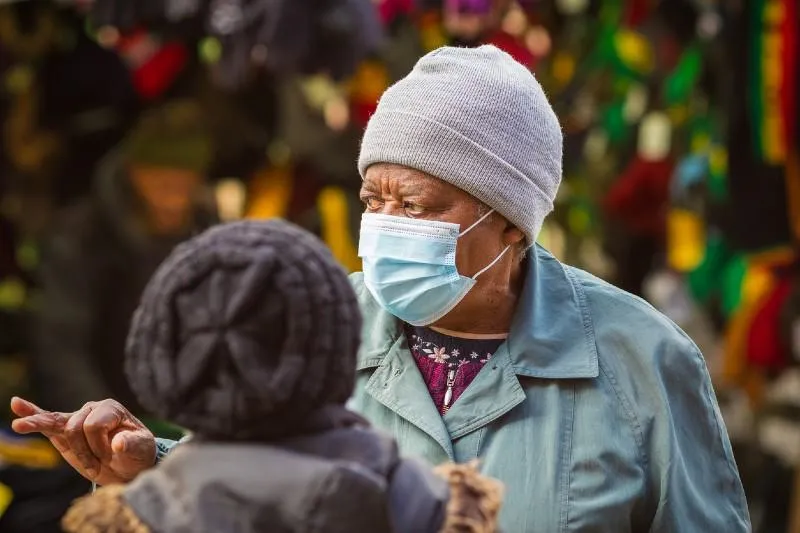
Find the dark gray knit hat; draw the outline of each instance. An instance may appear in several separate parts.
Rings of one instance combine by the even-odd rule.
[[[203,437],[227,439],[263,439],[287,435],[314,411],[328,405],[345,403],[352,393],[361,321],[356,299],[346,275],[323,244],[308,232],[280,220],[238,222],[215,227],[176,248],[149,282],[133,320],[126,349],[126,371],[133,391],[146,409]]]
[[[384,93],[364,132],[358,164],[362,178],[370,166],[377,163],[392,163],[420,170],[446,181],[470,194],[496,210],[525,233],[529,244],[534,244],[546,216],[553,210],[553,203],[562,178],[562,131],[556,115],[539,83],[530,71],[506,53],[490,44],[475,48],[442,47],[421,58],[411,72]]]

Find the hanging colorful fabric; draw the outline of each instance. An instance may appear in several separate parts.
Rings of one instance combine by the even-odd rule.
[[[746,259],[743,255],[738,255],[733,257],[730,261],[726,263],[721,273],[721,302],[724,315],[728,317],[739,310],[744,296],[744,292],[745,280],[748,275],[748,265]]]
[[[378,11],[381,21],[384,26],[389,26],[399,18],[410,14],[414,7],[414,0],[379,0],[376,2],[372,2],[378,4]]]
[[[377,107],[378,100],[389,84],[389,76],[385,66],[376,61],[369,60],[362,62],[349,84],[351,107],[351,114],[355,123],[361,126],[365,126]]]
[[[654,66],[654,57],[652,48],[648,40],[642,35],[636,32],[628,30],[619,30],[614,37],[614,43],[615,59],[618,67],[624,74],[636,76],[640,76],[645,75],[651,72]]]
[[[499,31],[494,33],[486,40],[486,44],[491,44],[511,55],[517,62],[531,69],[535,67],[536,58],[526,46],[516,38],[503,31]]]
[[[704,182],[708,173],[708,158],[706,154],[690,154],[680,161],[671,186],[673,197],[677,195],[685,194],[687,190]]]
[[[604,129],[607,134],[609,142],[614,145],[620,145],[626,141],[630,133],[630,129],[626,123],[625,118],[625,110],[624,101],[617,101],[608,106],[605,110],[602,117],[602,124]]]
[[[750,60],[751,100],[750,105],[756,154],[766,163],[776,165],[784,164],[793,128],[796,83],[797,63],[796,41],[797,37],[797,16],[795,0],[752,0],[752,26]]]
[[[669,266],[676,271],[683,273],[691,271],[701,264],[705,251],[705,228],[702,219],[695,213],[686,209],[674,208],[669,211],[667,217],[667,261]]]
[[[664,90],[664,98],[667,105],[671,106],[683,103],[687,100],[700,74],[702,66],[702,58],[701,53],[698,47],[693,46],[688,48],[683,54],[677,66],[665,81]]]
[[[7,486],[1,483],[0,484],[0,518],[10,505],[13,499],[13,493],[11,489]]]
[[[651,10],[653,3],[648,0],[627,0],[624,7],[623,23],[628,27],[637,27],[645,21]]]
[[[361,271],[361,260],[358,255],[356,243],[348,223],[349,212],[347,196],[341,188],[335,187],[326,187],[320,193],[317,199],[317,205],[321,220],[322,231],[322,239],[330,249],[332,254],[342,265],[349,272]]]
[[[703,304],[708,304],[714,296],[720,296],[721,282],[721,274],[730,258],[730,253],[721,235],[712,233],[706,240],[702,261],[686,275],[687,287],[692,297],[697,301]]]
[[[293,188],[293,181],[290,168],[266,168],[256,173],[252,180],[248,196],[251,200],[245,214],[245,218],[252,219],[265,219],[286,216]]]
[[[709,167],[708,188],[711,199],[717,202],[721,202],[726,200],[728,196],[727,171],[727,149],[721,145],[713,145],[709,151],[708,162]]]
[[[782,340],[780,328],[780,314],[790,294],[792,287],[792,281],[790,277],[780,277],[774,288],[762,302],[755,314],[748,333],[747,352],[749,364],[768,371],[777,371],[783,369],[788,363],[790,356],[787,349]]]
[[[784,12],[784,18],[782,31],[783,37],[782,57],[783,61],[781,70],[783,74],[783,83],[781,89],[781,100],[783,108],[783,115],[784,137],[788,147],[796,146],[797,111],[798,103],[798,77],[800,73],[798,51],[799,41],[798,34],[800,30],[800,15],[798,11],[797,0],[783,0]]]
[[[428,52],[448,44],[448,39],[443,30],[440,12],[437,10],[428,10],[420,15],[418,23],[420,34],[420,40],[424,50]]]
[[[651,111],[643,118],[638,132],[637,155],[642,159],[646,161],[661,161],[668,158],[672,149],[672,127],[670,119],[666,113],[658,111]]]

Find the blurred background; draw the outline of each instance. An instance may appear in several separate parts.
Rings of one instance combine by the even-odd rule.
[[[796,0],[21,0],[0,0],[0,505],[0,532],[53,532],[68,503],[88,488],[42,439],[17,437],[10,432],[9,397],[22,394],[49,409],[72,411],[88,401],[114,396],[139,414],[161,437],[178,431],[144,414],[126,389],[121,362],[128,322],[147,278],[177,242],[223,219],[285,217],[320,235],[348,270],[358,270],[359,178],[355,165],[360,134],[382,91],[408,72],[421,55],[441,45],[495,43],[535,72],[559,113],[565,135],[564,185],[539,241],[560,258],[645,298],[690,333],[708,360],[749,499],[755,532],[800,532],[800,162],[798,158],[800,17]]]

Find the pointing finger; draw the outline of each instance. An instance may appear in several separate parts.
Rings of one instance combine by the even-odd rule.
[[[41,412],[41,413],[17,419],[12,422],[12,429],[16,432],[22,434],[26,434],[39,432],[49,437],[53,436],[57,436],[63,433],[65,425],[68,419],[67,415],[63,413],[53,412]]]
[[[12,412],[19,417],[26,417],[38,414],[44,413],[45,411],[34,404],[33,403],[18,397],[13,397],[10,404]]]

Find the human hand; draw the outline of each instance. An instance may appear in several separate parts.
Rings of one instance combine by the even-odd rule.
[[[81,409],[72,413],[51,412],[42,409],[31,402],[16,397],[11,399],[11,409],[19,418],[12,422],[12,429],[20,434],[43,433],[68,463],[86,478],[100,485],[128,482],[155,464],[156,454],[155,436],[118,401],[109,399],[85,404]]]

